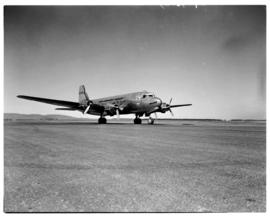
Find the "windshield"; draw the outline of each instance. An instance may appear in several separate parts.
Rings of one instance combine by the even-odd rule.
[[[152,93],[146,93],[142,95],[142,99],[147,98],[152,98],[156,96]]]

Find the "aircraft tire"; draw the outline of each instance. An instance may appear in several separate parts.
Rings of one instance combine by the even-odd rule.
[[[141,124],[142,122],[143,121],[139,118],[135,118],[134,120],[134,124]]]
[[[106,124],[107,122],[106,118],[99,118],[98,120],[98,124]]]

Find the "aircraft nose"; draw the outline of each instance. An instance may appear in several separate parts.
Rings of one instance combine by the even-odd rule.
[[[161,99],[157,97],[156,100],[158,106],[160,106],[162,104],[162,100]]]

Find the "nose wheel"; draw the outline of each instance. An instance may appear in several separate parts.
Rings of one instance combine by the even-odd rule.
[[[106,118],[102,117],[101,116],[98,120],[98,124],[106,124],[107,122]]]

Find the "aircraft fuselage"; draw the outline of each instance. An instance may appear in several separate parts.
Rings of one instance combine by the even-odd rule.
[[[92,102],[95,104],[103,105],[106,109],[106,106],[119,105],[123,105],[119,110],[119,114],[137,114],[141,116],[150,112],[161,105],[161,100],[153,94],[149,92],[145,91],[140,91],[142,92],[137,92],[125,94],[102,98],[97,99],[93,99]],[[100,115],[100,113],[95,110],[90,108],[88,112],[86,113],[90,114],[95,115]],[[109,115],[113,116],[114,115],[113,111],[112,113],[108,112],[105,111],[104,116]]]

